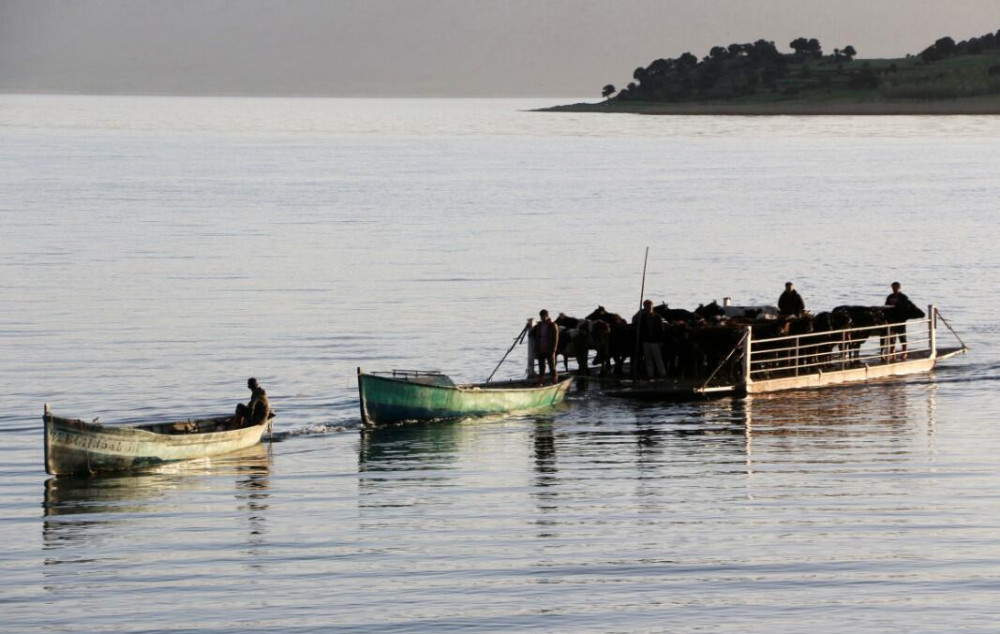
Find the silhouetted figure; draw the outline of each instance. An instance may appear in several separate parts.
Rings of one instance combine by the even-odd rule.
[[[895,349],[895,342],[898,340],[902,360],[908,357],[908,344],[905,323],[889,326],[888,347],[887,351],[889,360],[894,357]],[[885,302],[886,306],[902,309],[909,307],[912,303],[906,294],[902,293],[900,284],[898,281],[891,284],[892,293],[887,296]]]
[[[778,307],[781,315],[788,316],[799,316],[805,309],[804,302],[802,298],[795,289],[792,282],[786,282],[785,286],[785,290],[781,295],[778,301]]]
[[[558,378],[556,364],[556,352],[558,347],[559,331],[558,327],[551,319],[547,310],[543,309],[539,312],[540,322],[533,327],[533,339],[536,347],[535,354],[539,368],[539,383],[544,382],[547,363],[551,371],[553,383],[557,382]]]
[[[236,406],[236,415],[250,422],[250,424],[255,425],[267,420],[270,412],[269,400],[263,387],[260,386],[255,377],[248,378],[247,387],[251,390],[252,394],[250,401],[245,405],[241,403]]]
[[[664,336],[664,328],[662,318],[654,312],[652,300],[646,299],[643,304],[643,310],[638,319],[639,336],[641,342],[647,377],[652,379],[666,377],[666,371],[662,355],[662,351]]]

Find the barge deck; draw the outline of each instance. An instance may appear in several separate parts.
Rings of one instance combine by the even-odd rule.
[[[672,379],[650,380],[621,380],[581,377],[584,389],[597,389],[607,396],[647,401],[679,401],[743,396],[797,389],[810,389],[860,383],[931,372],[938,362],[966,353],[969,349],[932,304],[924,318],[899,323],[857,328],[850,328],[776,337],[754,338],[754,325],[746,327],[744,336],[725,360],[703,381]],[[939,321],[946,325],[960,345],[952,347],[938,347]],[[908,339],[904,353],[899,337],[908,330]],[[595,386],[586,386],[592,380]]]

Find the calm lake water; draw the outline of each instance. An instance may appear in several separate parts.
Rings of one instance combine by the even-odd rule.
[[[1000,621],[1000,317],[995,309],[1000,277],[1000,117],[657,117],[528,113],[550,101],[123,98],[0,96],[0,445],[0,625],[4,631],[709,632],[995,632]],[[926,376],[877,385],[689,404],[639,405],[582,395],[543,415],[462,421],[359,435],[355,369],[437,368],[462,381],[486,378],[528,318],[543,308],[583,316],[599,304],[628,315],[639,303],[645,247],[650,247],[645,295],[684,309],[728,296],[736,303],[774,303],[786,280],[794,280],[810,309],[881,303],[895,279],[918,305],[936,304],[973,351]],[[242,454],[119,477],[49,479],[42,465],[41,410],[113,424],[231,412],[253,374],[271,394],[279,442]],[[511,378],[524,371],[523,345],[498,373]]]

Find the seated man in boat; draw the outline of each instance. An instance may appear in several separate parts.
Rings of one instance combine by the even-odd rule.
[[[259,424],[267,419],[270,412],[269,400],[263,387],[260,386],[256,378],[252,377],[248,379],[247,386],[252,392],[252,396],[249,402],[245,405],[241,403],[237,405],[236,411],[236,415],[248,421],[253,425]]]
[[[558,327],[549,316],[548,311],[544,309],[539,312],[540,320],[533,328],[532,334],[535,347],[535,356],[538,361],[539,371],[539,384],[544,381],[547,363],[551,371],[553,383],[558,381],[556,365],[556,352],[558,348],[559,331]]]
[[[798,316],[805,311],[804,301],[795,289],[792,282],[786,282],[784,291],[779,298],[778,303],[779,310],[782,316]]]

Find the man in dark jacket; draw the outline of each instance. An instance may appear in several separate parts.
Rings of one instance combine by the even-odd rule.
[[[250,424],[258,424],[266,420],[270,412],[269,400],[263,387],[259,385],[256,378],[252,377],[248,379],[247,386],[252,392],[252,396],[249,402],[245,405],[241,403],[237,405],[236,412],[237,415],[249,421]]]
[[[643,310],[640,314],[638,322],[639,334],[644,358],[647,377],[651,379],[666,377],[666,372],[662,352],[664,337],[664,327],[662,318],[654,312],[652,300],[646,299],[643,304]]]
[[[778,301],[778,308],[782,316],[798,316],[805,310],[804,301],[794,288],[792,282],[786,282],[785,286],[785,290],[781,295]]]
[[[895,341],[898,341],[902,360],[908,357],[908,343],[905,323],[902,324],[890,326],[887,346],[888,359],[894,358],[895,350]],[[900,313],[904,312],[912,303],[906,294],[902,293],[900,283],[897,281],[891,284],[892,293],[888,295],[884,303],[888,307],[898,308]]]
[[[558,381],[556,365],[556,353],[558,348],[559,328],[551,319],[547,310],[543,309],[539,312],[540,319],[539,323],[535,325],[532,334],[535,347],[535,354],[539,368],[539,383],[544,382],[547,363],[550,367],[553,383]]]

